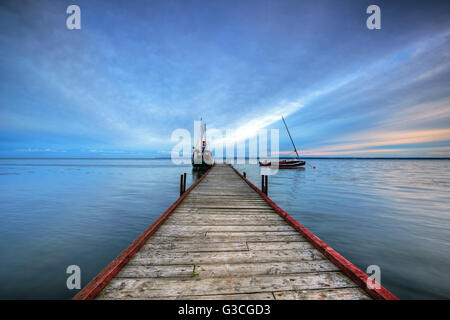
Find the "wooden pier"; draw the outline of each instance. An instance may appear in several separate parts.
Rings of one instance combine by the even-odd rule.
[[[171,207],[83,289],[73,299],[368,299],[397,299],[394,295],[381,286],[374,289],[367,288],[368,276],[311,233],[270,200],[265,194],[229,165],[217,164],[192,185]]]

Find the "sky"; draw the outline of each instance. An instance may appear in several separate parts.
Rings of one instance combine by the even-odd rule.
[[[171,140],[172,131],[181,128],[193,132],[193,121],[202,117],[210,128],[236,130],[242,139],[253,135],[260,129],[279,129],[281,155],[292,155],[292,146],[280,118],[284,116],[298,148],[304,156],[351,157],[450,157],[450,1],[382,1],[268,0],[92,1],[33,1],[0,1],[0,157],[167,157],[176,142]],[[76,3],[81,9],[81,30],[66,29],[66,7]],[[381,30],[368,30],[366,8],[373,3],[381,8]]]

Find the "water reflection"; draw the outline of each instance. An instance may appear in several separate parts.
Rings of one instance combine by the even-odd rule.
[[[205,174],[208,169],[206,168],[192,168],[191,172],[192,174],[192,181],[194,182],[199,179]]]

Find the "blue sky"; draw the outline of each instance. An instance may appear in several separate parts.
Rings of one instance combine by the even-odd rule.
[[[306,156],[433,157],[450,157],[450,5],[449,1],[335,1],[311,0],[205,1],[30,1],[16,0],[0,2],[0,156],[36,157],[81,156],[168,156],[174,144],[170,139],[172,131],[178,128],[193,130],[193,121],[203,117],[209,126],[222,130],[235,128],[248,135],[261,128],[280,128],[280,149],[287,153],[292,149],[279,116],[284,115],[298,146]],[[72,3],[81,7],[82,30],[66,30],[66,9]],[[367,30],[365,9],[373,3],[381,7],[381,30]]]

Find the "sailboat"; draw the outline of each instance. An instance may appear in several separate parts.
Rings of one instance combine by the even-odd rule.
[[[306,162],[300,158],[297,150],[286,123],[283,116],[281,116],[289,136],[295,151],[297,158],[295,159],[284,160],[277,162],[263,161],[259,161],[259,165],[262,166],[276,166],[281,169],[291,169],[302,168],[305,166]]]
[[[200,128],[201,132],[200,143],[196,146],[193,147],[193,152],[191,161],[194,169],[207,169],[214,164],[214,160],[212,156],[211,151],[207,149],[206,136],[206,122],[203,127],[202,119],[200,119]]]

